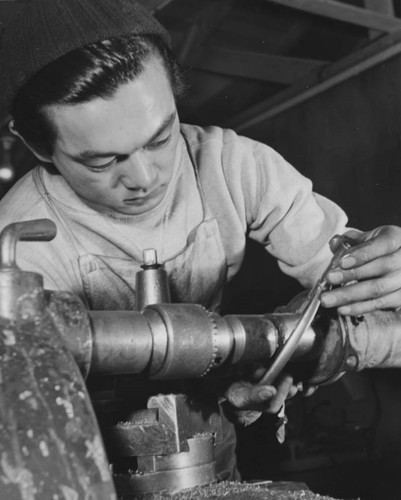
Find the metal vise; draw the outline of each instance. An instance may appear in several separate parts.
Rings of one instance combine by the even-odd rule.
[[[39,498],[64,498],[69,493],[81,498],[90,488],[97,499],[116,498],[103,443],[105,439],[118,494],[126,498],[155,491],[188,488],[216,481],[213,448],[220,438],[220,419],[215,398],[185,394],[161,394],[149,398],[146,409],[133,408],[113,399],[96,403],[106,416],[100,432],[83,378],[89,376],[141,376],[141,380],[157,381],[235,377],[247,367],[262,363],[268,368],[286,344],[299,320],[300,313],[287,312],[262,315],[232,315],[223,317],[194,304],[151,304],[155,297],[168,298],[162,269],[155,260],[146,263],[139,284],[151,291],[141,297],[141,311],[87,311],[80,300],[71,293],[45,291],[41,275],[21,271],[15,264],[17,240],[51,240],[55,234],[54,224],[46,219],[9,225],[0,236],[0,490],[12,498],[26,498],[25,491],[36,491]],[[296,346],[290,362],[299,379],[311,384],[330,383],[347,371],[373,366],[395,366],[399,359],[384,352],[382,358],[361,357],[360,344],[367,353],[366,336],[375,339],[385,334],[393,340],[392,348],[401,350],[401,313],[384,312],[367,315],[358,320],[322,314],[304,332]]]

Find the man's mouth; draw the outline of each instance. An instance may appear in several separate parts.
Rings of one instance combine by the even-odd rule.
[[[128,199],[124,199],[124,203],[130,205],[142,205],[146,203],[149,199],[149,196],[144,196],[140,197],[137,197]]]
[[[156,198],[164,191],[163,186],[160,186],[149,193],[140,195],[137,195],[130,198],[127,198],[123,200],[125,204],[132,205],[143,205],[150,201],[154,200]]]

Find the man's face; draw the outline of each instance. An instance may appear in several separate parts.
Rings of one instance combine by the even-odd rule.
[[[58,131],[51,160],[70,186],[89,206],[103,212],[131,215],[142,214],[152,209],[162,201],[172,177],[179,135],[179,123],[174,98],[166,72],[161,61],[153,56],[144,66],[143,72],[131,82],[120,87],[113,97],[105,99],[98,98],[87,103],[48,107],[49,116]]]

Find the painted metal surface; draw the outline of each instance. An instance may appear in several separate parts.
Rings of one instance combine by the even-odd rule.
[[[15,247],[19,239],[50,240],[55,234],[54,228],[49,224],[25,222],[9,226],[0,234],[0,248],[4,250],[0,263],[0,301],[2,305],[0,313],[0,497],[18,500],[76,500],[80,499],[113,500],[116,496],[100,433],[83,379],[72,354],[63,340],[48,306],[49,297],[43,289],[41,276],[21,271],[15,264]]]

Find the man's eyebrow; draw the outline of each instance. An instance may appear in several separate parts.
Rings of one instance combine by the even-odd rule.
[[[109,158],[115,155],[111,152],[104,152],[104,153],[92,150],[86,150],[76,155],[72,154],[74,155],[67,154],[71,159],[79,162],[93,159],[104,158]]]
[[[104,158],[109,158],[115,156],[115,152],[101,152],[93,150],[85,150],[75,155],[67,155],[72,159],[79,162],[85,161],[93,159]],[[177,112],[175,111],[165,119],[154,133],[146,142],[144,146],[146,146],[150,144],[162,134],[167,128],[171,126],[175,119]]]
[[[169,127],[170,127],[173,122],[174,122],[176,115],[177,111],[175,111],[169,115],[163,122],[155,132],[146,143],[145,146],[150,144]]]

